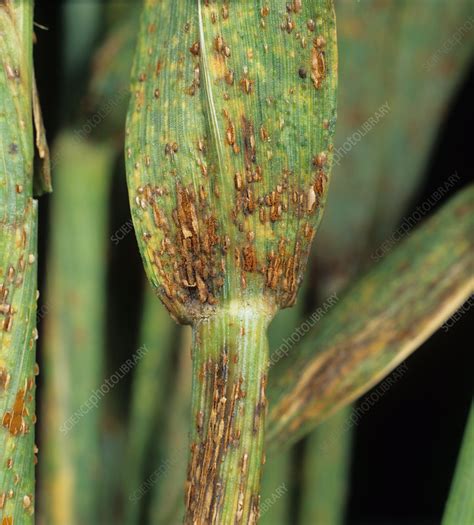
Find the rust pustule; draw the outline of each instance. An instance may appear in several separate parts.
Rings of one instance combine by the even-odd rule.
[[[242,252],[243,270],[249,272],[255,272],[257,269],[257,256],[256,251],[254,245],[250,244],[243,247]]]
[[[253,123],[248,119],[244,116],[242,116],[242,124],[244,147],[245,167],[249,170],[251,164],[256,162],[256,147],[254,129]]]
[[[29,429],[26,423],[25,416],[29,415],[28,409],[25,405],[26,393],[26,384],[25,389],[21,389],[17,392],[13,408],[5,413],[2,420],[2,425],[13,435],[21,435],[27,433]]]
[[[304,67],[300,67],[298,71],[298,74],[301,79],[306,79],[307,75],[307,72],[305,68]]]
[[[200,52],[200,43],[197,41],[192,44],[192,45],[189,49],[190,52],[195,56],[199,56]]]
[[[178,152],[178,144],[175,142],[171,143],[167,143],[165,146],[165,155],[172,157]]]
[[[321,198],[324,194],[327,182],[327,177],[323,170],[319,170],[316,174],[316,176],[314,184],[314,189],[319,198]]]
[[[319,36],[314,39],[313,44],[311,59],[311,77],[313,84],[316,89],[321,89],[322,83],[326,76],[325,51],[326,42],[323,36]]]
[[[313,158],[313,165],[318,168],[320,168],[324,167],[327,162],[327,155],[325,152],[321,152],[323,153],[320,153]]]
[[[245,94],[249,95],[252,93],[253,89],[254,81],[250,80],[246,74],[240,81],[240,86],[242,90]]]
[[[233,85],[234,83],[234,74],[233,70],[229,69],[228,69],[225,74],[224,78],[225,80],[228,85]]]

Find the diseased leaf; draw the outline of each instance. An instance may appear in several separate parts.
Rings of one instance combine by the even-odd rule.
[[[320,322],[316,331],[308,335],[286,360],[278,377],[271,376],[269,421],[267,432],[268,445],[274,448],[288,446],[338,409],[360,396],[395,367],[429,337],[462,303],[474,289],[472,257],[474,218],[474,187],[471,186],[457,195],[434,216],[419,228],[391,254],[359,281]]]
[[[332,159],[337,67],[335,20],[331,0],[282,2],[189,0],[179,3],[146,1],[133,71],[132,100],[127,121],[126,162],[132,216],[147,275],[171,314],[182,323],[193,324],[193,393],[191,451],[186,492],[186,522],[252,522],[258,518],[258,498],[263,439],[267,352],[266,329],[276,310],[294,304],[311,244],[324,207]]]
[[[132,102],[128,118],[126,154],[130,200],[135,227],[148,276],[173,315],[189,323],[203,309],[224,301],[258,295],[268,296],[270,302],[283,306],[293,303],[309,249],[324,204],[332,156],[332,135],[334,130],[336,73],[337,62],[332,4],[327,0],[295,2],[295,9],[288,13],[285,2],[266,3],[249,0],[236,3],[183,1],[178,4],[146,1],[133,75]]]
[[[0,518],[3,524],[30,524],[34,522],[35,496],[34,472],[36,459],[35,434],[35,376],[37,372],[36,357],[37,243],[37,202],[33,198],[33,149],[32,104],[32,44],[33,14],[32,2],[10,1],[0,3],[0,293]]]

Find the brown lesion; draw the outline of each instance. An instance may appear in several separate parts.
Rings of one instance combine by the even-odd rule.
[[[313,186],[318,198],[318,205],[326,192],[327,185],[328,181],[328,178],[326,174],[323,170],[318,170],[315,175],[314,184]]]
[[[251,497],[250,509],[249,522],[248,520],[249,525],[255,525],[257,524],[260,513],[260,495],[258,494],[253,494]]]
[[[235,125],[230,116],[228,112],[224,108],[223,113],[226,124],[226,128],[225,135],[227,144],[231,147],[234,153],[236,154],[240,153],[240,147],[238,146],[236,129]]]
[[[253,425],[253,432],[255,436],[258,433],[262,427],[264,423],[264,419],[266,412],[267,404],[266,395],[267,377],[265,373],[261,378],[260,383],[260,387],[257,402],[254,408]]]
[[[153,245],[153,255],[152,262],[160,279],[160,283],[168,299],[172,301],[176,300],[184,306],[196,300],[199,304],[215,305],[217,301],[217,296],[224,283],[225,267],[222,263],[222,243],[217,219],[208,205],[208,194],[203,185],[196,194],[192,185],[185,186],[177,181],[174,197],[177,204],[169,218],[158,205],[161,198],[169,199],[171,196],[163,190],[149,185],[144,188],[140,188],[139,201],[144,209],[150,207],[154,225],[162,234],[161,240],[157,246]]]
[[[192,55],[196,56],[196,57],[200,55],[200,45],[199,41],[196,41],[190,46],[189,51],[190,51]]]
[[[247,170],[251,169],[251,165],[257,163],[256,154],[256,143],[254,130],[254,126],[251,120],[246,118],[243,114],[242,119],[242,130],[244,149],[244,156],[245,166]]]
[[[229,356],[225,348],[217,360],[210,359],[205,362],[200,373],[200,382],[205,384],[206,393],[211,405],[208,417],[205,422],[203,412],[198,412],[195,416],[197,435],[197,440],[191,444],[191,457],[188,469],[186,487],[186,514],[185,523],[219,523],[219,508],[218,503],[222,496],[222,486],[220,482],[220,467],[229,448],[238,443],[240,436],[240,431],[235,425],[236,421],[235,416],[238,410],[237,403],[246,396],[242,389],[243,378],[239,377],[233,380],[228,380],[229,372]]]
[[[279,242],[278,251],[271,250],[267,257],[268,261],[265,273],[265,283],[268,288],[279,293],[280,297],[280,304],[283,306],[290,306],[295,302],[304,262],[303,252],[301,243],[298,239],[293,247],[287,248],[289,241],[283,238]]]
[[[318,36],[313,40],[313,44],[311,52],[311,79],[315,88],[320,89],[324,80],[326,77],[326,71],[325,52],[326,42],[323,36]]]
[[[4,392],[8,389],[11,377],[10,373],[9,373],[5,367],[0,367],[0,392]]]
[[[230,57],[231,53],[230,47],[227,44],[222,36],[223,35],[217,35],[214,40],[214,49],[218,55],[219,55],[225,59]]]
[[[248,73],[245,73],[241,79],[239,83],[240,86],[242,90],[245,94],[249,95],[253,92],[254,88],[254,84],[255,82],[251,79],[249,78]]]
[[[5,412],[2,419],[2,426],[7,429],[9,433],[15,436],[19,435],[23,435],[29,432],[29,427],[26,421],[26,417],[29,416],[29,412],[26,406],[27,396],[28,389],[32,390],[33,386],[26,381],[24,387],[17,392],[13,406],[11,410]]]
[[[232,86],[234,83],[234,71],[231,69],[227,69],[226,73],[225,71],[224,79],[226,83],[230,86]]]
[[[257,255],[256,250],[254,245],[250,244],[244,246],[242,250],[242,259],[243,263],[242,265],[242,269],[247,272],[255,272],[257,269]]]
[[[185,91],[188,95],[193,96],[195,95],[197,91],[200,87],[200,66],[199,64],[195,64],[193,68],[193,76],[190,87],[189,85],[188,87]]]
[[[291,15],[291,11],[285,15],[284,20],[281,25],[281,30],[285,31],[286,33],[291,34],[296,27],[296,22],[292,19]]]

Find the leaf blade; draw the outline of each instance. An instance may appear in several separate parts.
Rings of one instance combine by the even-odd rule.
[[[388,373],[429,337],[460,305],[473,290],[471,233],[473,228],[474,187],[471,186],[457,195],[433,217],[411,235],[407,240],[356,284],[322,320],[314,337],[308,336],[300,347],[290,355],[279,374],[270,385],[270,404],[268,442],[272,447],[288,445],[339,408],[354,400]],[[363,310],[369,319],[368,323],[358,313]]]

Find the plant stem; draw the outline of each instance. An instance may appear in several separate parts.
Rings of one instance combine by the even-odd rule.
[[[162,422],[164,416],[163,412],[167,412],[165,401],[170,382],[169,378],[172,363],[173,339],[176,338],[177,327],[162,304],[156,300],[150,286],[146,283],[140,342],[146,346],[149,350],[137,366],[132,389],[131,410],[129,425],[128,444],[126,452],[127,476],[123,481],[126,506],[126,514],[125,523],[130,525],[139,523],[140,510],[139,499],[139,492],[140,485],[147,475],[146,470],[150,452],[154,444],[154,432],[157,426],[157,421]]]
[[[169,398],[166,409],[159,422],[160,426],[167,430],[155,440],[155,456],[160,460],[156,469],[159,480],[154,484],[152,498],[149,513],[149,523],[168,524],[181,524],[184,510],[183,480],[186,480],[187,460],[186,453],[188,446],[192,389],[192,363],[190,359],[190,351],[192,343],[192,332],[191,327],[179,327],[176,336],[178,343],[178,348],[173,348],[173,352],[177,351],[178,357],[174,374],[167,373],[169,377],[166,393]]]
[[[264,422],[266,406],[265,389],[267,380],[268,346],[266,331],[272,312],[262,304],[244,304],[235,301],[226,308],[218,310],[212,317],[200,320],[193,326],[193,385],[192,416],[194,423],[192,433],[191,454],[188,469],[185,523],[256,523],[259,511],[259,491],[261,468],[263,462]]]
[[[293,486],[293,470],[294,452],[291,448],[270,456],[266,458],[265,468],[262,475],[260,506],[261,510],[259,522],[259,525],[286,525],[291,523],[291,499]]]
[[[100,406],[96,399],[92,402],[91,394],[100,387],[104,376],[103,350],[104,346],[103,328],[105,311],[105,266],[107,231],[107,199],[115,152],[113,145],[77,140],[72,130],[65,130],[57,138],[54,150],[56,158],[60,160],[55,171],[55,190],[51,213],[51,221],[54,225],[48,262],[49,269],[46,299],[45,338],[44,352],[45,386],[43,397],[43,412],[42,441],[44,445],[44,461],[41,465],[41,513],[44,522],[52,525],[89,523],[97,517],[101,498],[97,485],[91,490],[91,479],[102,479],[100,439]]]
[[[310,524],[338,525],[344,523],[344,517],[346,506],[346,498],[349,480],[350,454],[352,435],[352,428],[347,425],[352,412],[352,406],[348,406],[330,418],[310,434],[306,444],[302,477],[303,477],[300,506],[301,506],[299,523],[303,525]]]

